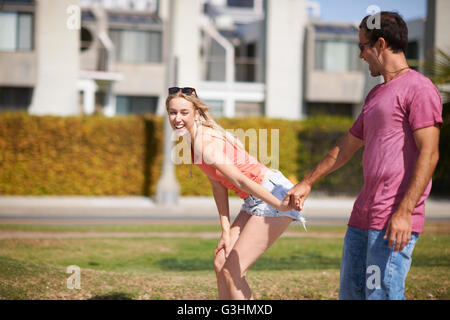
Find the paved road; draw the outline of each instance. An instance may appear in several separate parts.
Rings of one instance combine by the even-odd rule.
[[[66,224],[135,223],[152,223],[164,221],[182,221],[194,223],[199,221],[217,223],[218,217],[214,199],[209,197],[180,197],[177,205],[163,206],[156,204],[152,199],[145,197],[90,197],[68,196],[45,196],[41,197],[25,196],[2,196],[0,200],[0,223],[19,223]],[[310,197],[305,204],[303,213],[308,222],[315,224],[325,224],[334,223],[345,224],[348,219],[353,206],[354,198],[338,197],[333,198],[325,197],[318,198]],[[429,199],[426,203],[426,212],[427,220],[450,220],[450,200],[437,200]],[[230,206],[231,218],[234,218],[239,211],[243,201],[237,198],[230,198]]]

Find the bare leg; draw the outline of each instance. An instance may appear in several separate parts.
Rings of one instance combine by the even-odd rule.
[[[226,261],[225,253],[223,249],[216,254],[214,261],[214,268],[216,273],[218,289],[219,299],[226,300],[231,299],[227,285],[226,280],[222,271],[224,265]],[[231,237],[231,246],[234,246],[239,236],[247,222],[251,216],[247,213],[245,211],[241,211],[235,219],[230,229]]]
[[[245,279],[245,275],[251,266],[275,241],[286,229],[294,219],[287,217],[271,217],[251,216],[238,238],[223,267],[221,273],[226,282],[226,287],[229,291],[227,299],[253,299],[251,291]]]

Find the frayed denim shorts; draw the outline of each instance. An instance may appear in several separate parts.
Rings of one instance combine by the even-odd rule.
[[[250,194],[244,201],[241,210],[253,215],[268,217],[277,217],[286,216],[291,218],[295,221],[301,222],[306,231],[306,225],[305,227],[306,220],[301,216],[300,211],[295,210],[295,209],[287,211],[280,211],[274,208],[262,200]],[[292,182],[285,177],[280,171],[274,169],[275,173],[265,180],[261,185],[270,192],[277,198],[281,200],[285,197],[288,191],[294,186]]]

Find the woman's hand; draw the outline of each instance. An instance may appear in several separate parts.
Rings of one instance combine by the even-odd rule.
[[[279,201],[281,202],[280,203],[277,208],[280,211],[288,211],[294,208],[290,205],[290,195],[286,195],[284,199]]]
[[[287,194],[291,199],[290,204],[293,208],[294,209],[301,211],[303,209],[304,203],[306,199],[309,195],[311,191],[311,185],[305,182],[306,181],[301,181],[290,190]]]
[[[220,238],[217,246],[214,252],[214,256],[216,256],[219,251],[223,249],[224,249],[225,255],[227,258],[232,248],[231,245],[231,237],[230,232],[222,232],[221,238]]]

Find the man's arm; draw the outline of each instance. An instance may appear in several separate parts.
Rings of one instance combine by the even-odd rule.
[[[290,196],[290,205],[294,207],[298,210],[302,210],[304,202],[308,196],[311,190],[313,184],[330,173],[341,167],[352,157],[354,153],[364,145],[364,141],[349,133],[347,135],[340,139],[337,143],[327,154],[312,171],[305,175],[301,182],[300,182],[288,192],[287,196]]]
[[[410,239],[412,226],[411,215],[419,200],[426,188],[431,178],[439,158],[439,135],[440,131],[437,125],[416,130],[413,133],[416,145],[419,151],[419,155],[414,168],[409,186],[401,202],[389,221],[384,239],[389,238],[389,249],[393,246],[394,240],[396,244],[393,251],[400,251],[408,244]]]

